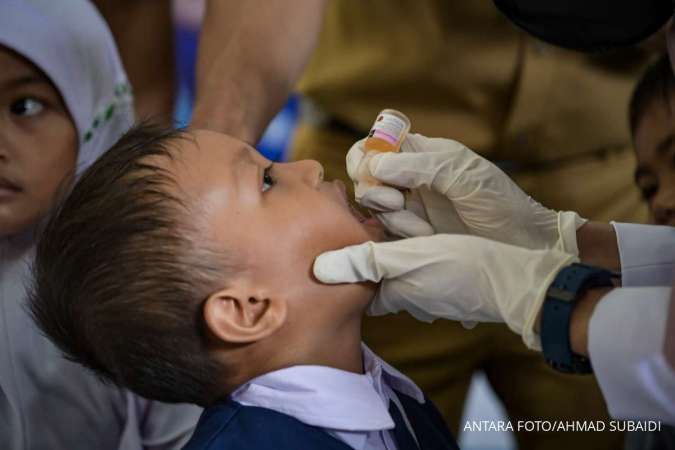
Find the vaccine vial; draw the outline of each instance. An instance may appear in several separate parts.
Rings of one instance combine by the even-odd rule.
[[[357,170],[357,183],[355,183],[355,195],[358,201],[363,194],[371,187],[381,185],[379,181],[370,175],[368,168],[368,164],[371,158],[378,153],[385,152],[398,152],[410,129],[410,121],[404,114],[396,110],[390,109],[384,109],[378,115],[365,141],[364,146],[365,154]]]
[[[379,113],[377,118],[372,126],[364,145],[366,152],[374,151],[379,152],[398,152],[406,136],[410,129],[410,121],[404,114],[396,110],[390,109],[384,109]]]

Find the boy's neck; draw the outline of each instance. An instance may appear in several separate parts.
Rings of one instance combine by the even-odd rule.
[[[332,333],[319,336],[307,335],[305,339],[295,339],[293,344],[286,346],[286,351],[274,351],[275,357],[269,357],[265,359],[266,363],[261,366],[255,375],[248,377],[251,379],[264,374],[290,367],[302,365],[313,365],[329,367],[360,374],[364,373],[363,364],[362,340],[361,331],[361,317],[356,320],[347,322]]]
[[[231,392],[255,378],[276,371],[295,366],[307,365],[324,366],[359,374],[364,374],[361,327],[363,311],[357,314],[329,333],[304,333],[300,331],[293,336],[279,336],[273,341],[269,341],[261,346],[248,346],[229,352],[225,359],[232,363],[231,367],[237,367],[241,369],[238,374],[232,374],[224,388],[227,392]]]
[[[348,327],[336,336],[329,339],[322,343],[317,343],[316,350],[309,353],[302,364],[307,365],[317,365],[330,367],[350,372],[362,374],[364,372],[363,363],[362,341],[361,330],[361,322],[359,319],[358,324]]]

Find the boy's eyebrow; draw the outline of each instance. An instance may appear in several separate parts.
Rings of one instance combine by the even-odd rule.
[[[41,75],[37,74],[29,74],[11,78],[3,83],[3,87],[8,88],[12,88],[24,86],[34,84],[49,84],[48,79]]]

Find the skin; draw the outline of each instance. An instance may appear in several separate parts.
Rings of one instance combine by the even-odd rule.
[[[675,97],[672,92],[666,101],[656,98],[646,110],[635,130],[634,139],[637,161],[637,167],[635,173],[635,180],[649,206],[653,222],[657,224],[675,226],[675,118],[672,112],[675,105]]]
[[[196,74],[196,98],[192,121],[193,126],[226,133],[253,144],[259,140],[267,125],[290,95],[314,49],[322,26],[327,0],[207,0],[203,24],[201,29]],[[160,0],[140,2],[135,0],[94,0],[113,32],[123,61],[135,90],[137,113],[140,118],[150,117],[170,120],[173,103],[174,74],[172,69],[174,62],[171,4],[170,0]]]
[[[239,367],[239,372],[227,381],[231,388],[259,374],[298,364],[323,365],[361,373],[360,327],[363,311],[373,296],[375,287],[371,284],[328,286],[315,281],[311,269],[314,259],[323,252],[383,238],[383,227],[373,220],[364,220],[350,209],[342,182],[323,182],[323,167],[316,161],[304,161],[274,165],[246,143],[222,134],[208,131],[194,131],[193,138],[179,141],[179,157],[174,161],[165,161],[180,186],[181,195],[188,199],[202,236],[230,257],[241,270],[227,276],[227,282],[207,299],[204,308],[205,320],[209,328],[213,353],[228,366]],[[243,364],[232,364],[240,359]]]
[[[671,368],[675,371],[675,298],[672,294],[675,290],[671,288],[671,300],[668,319],[666,327],[666,335],[664,345],[664,355]]]
[[[579,250],[579,258],[582,263],[616,271],[620,270],[620,260],[616,235],[613,227],[609,224],[597,222],[588,222],[577,230],[577,243]],[[610,292],[612,288],[596,288],[587,290],[577,302],[570,319],[570,344],[573,352],[581,355],[588,356],[588,336],[590,321],[596,305],[606,294]],[[540,317],[534,327],[536,332],[540,333]]]
[[[59,93],[45,75],[30,62],[5,48],[0,46],[0,99],[0,237],[8,236],[25,230],[36,223],[48,210],[61,183],[71,177],[75,166],[77,150],[77,135],[74,125]]]
[[[258,141],[268,123],[287,99],[300,76],[316,45],[323,21],[327,0],[248,0],[244,2],[235,0],[209,0],[206,4],[206,11],[200,40],[197,67],[197,95],[192,122],[193,126],[224,132],[253,144]]]

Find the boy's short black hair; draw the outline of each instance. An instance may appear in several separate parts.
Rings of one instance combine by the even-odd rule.
[[[161,158],[176,159],[176,142],[191,137],[183,132],[142,123],[132,129],[85,172],[48,220],[38,241],[33,269],[34,283],[29,302],[34,319],[47,336],[71,359],[88,367],[103,378],[148,398],[170,402],[187,402],[207,406],[222,395],[222,384],[225,368],[212,359],[208,351],[202,312],[203,301],[214,291],[223,287],[222,278],[229,266],[226,258],[197,239],[198,234],[189,219],[193,214],[169,171],[156,162]]]
[[[664,54],[653,64],[647,69],[637,84],[633,92],[629,107],[629,123],[631,131],[634,136],[640,121],[648,107],[650,107],[655,100],[659,100],[664,102],[667,108],[671,108],[669,98],[671,93],[675,87],[675,79],[668,55]]]

